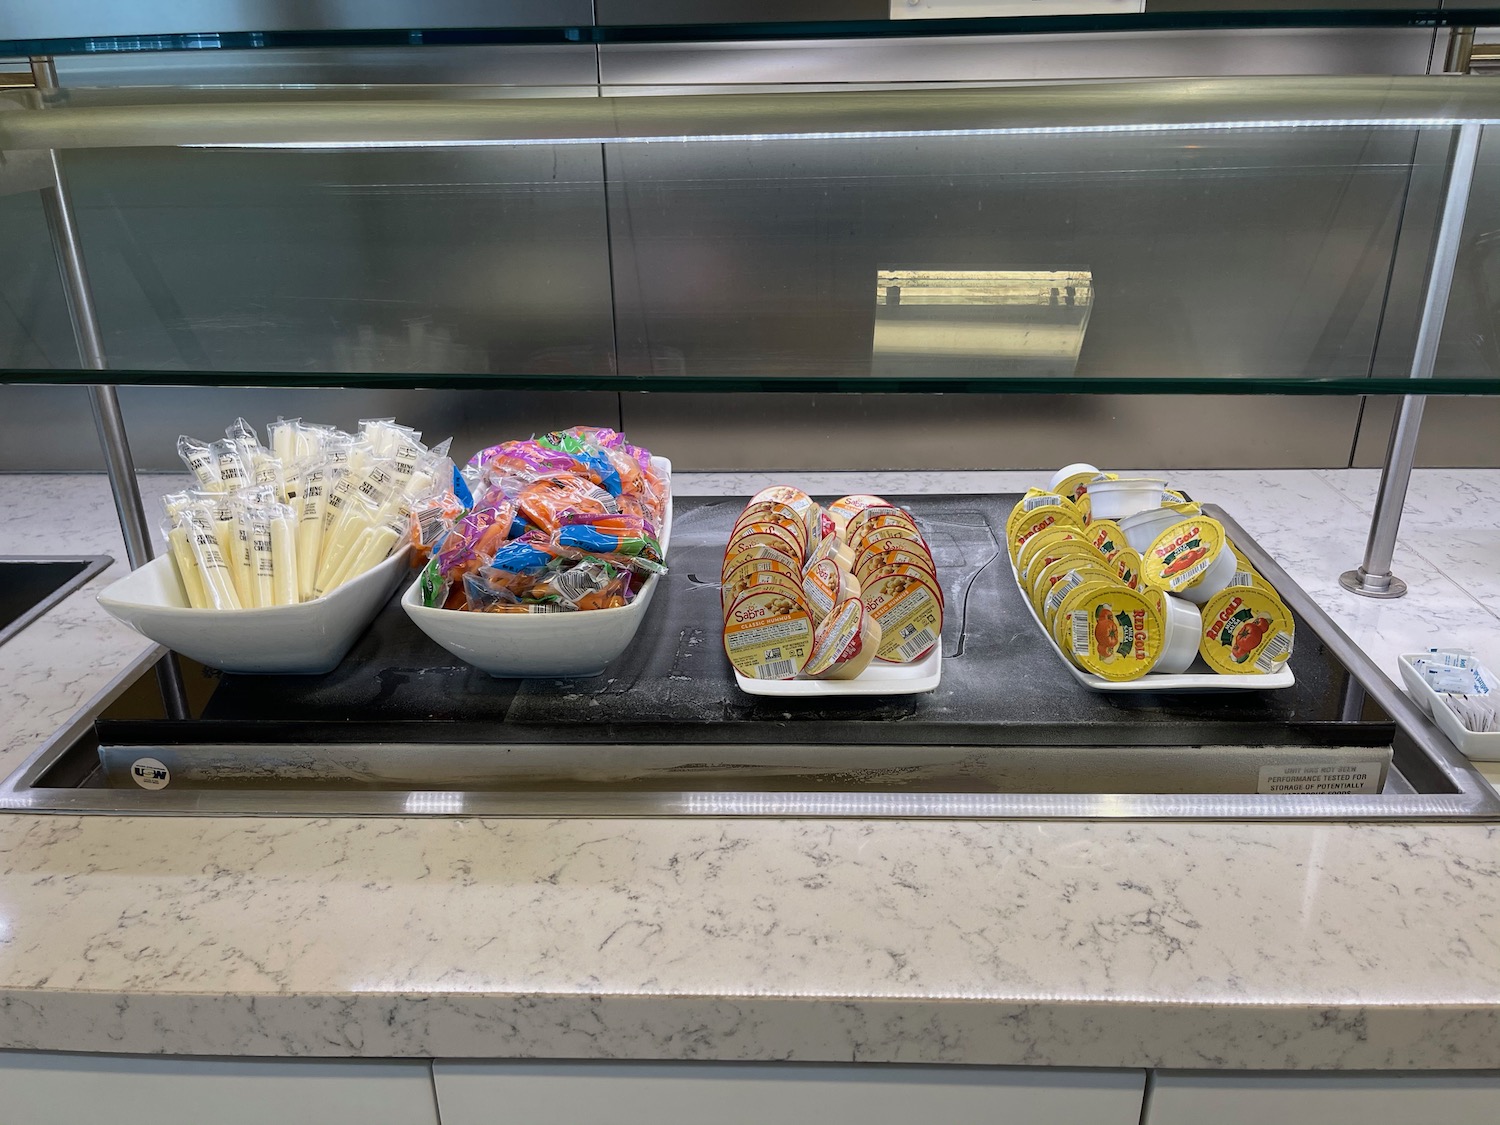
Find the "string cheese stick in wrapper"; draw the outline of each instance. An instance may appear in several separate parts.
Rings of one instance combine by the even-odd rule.
[[[295,605],[300,602],[297,545],[297,523],[293,508],[287,505],[277,505],[272,508],[268,522],[273,570],[272,579],[272,604],[279,606]]]
[[[275,605],[275,577],[274,560],[272,552],[270,518],[264,506],[257,506],[249,511],[247,521],[250,531],[252,580],[254,588],[254,599],[256,607],[267,607]]]
[[[338,520],[325,532],[322,553],[314,586],[314,597],[320,597],[336,587],[338,578],[346,571],[350,556],[366,532],[376,526],[380,517],[381,505],[376,503],[362,491],[356,489],[345,498]]]
[[[305,469],[299,482],[301,508],[299,521],[296,529],[297,585],[299,600],[304,601],[312,599],[321,551],[325,505],[326,468],[320,464]]]
[[[192,502],[190,494],[183,492],[167,495],[163,501],[167,518],[162,527],[188,602],[191,608],[208,608],[208,601],[203,585],[203,578],[192,548],[189,530],[183,521],[184,513]]]
[[[211,492],[222,492],[224,487],[218,471],[217,461],[208,444],[194,439],[186,435],[180,435],[177,442],[177,449],[180,457],[193,475],[199,489]]]
[[[166,532],[166,538],[189,604],[190,608],[210,608],[208,597],[204,589],[204,580],[190,541],[190,532],[186,526],[179,524],[169,528]]]
[[[210,453],[214,460],[223,491],[233,491],[246,487],[251,484],[250,474],[238,445],[229,438],[212,443],[209,447]]]
[[[189,534],[189,542],[201,576],[205,600],[209,608],[222,610],[243,608],[230,576],[230,568],[220,551],[209,514],[195,504],[184,511],[183,520]]]
[[[289,419],[279,418],[276,422],[268,424],[267,431],[271,453],[285,465],[291,465],[298,462],[305,456],[305,452],[299,449],[299,441],[300,419]]]

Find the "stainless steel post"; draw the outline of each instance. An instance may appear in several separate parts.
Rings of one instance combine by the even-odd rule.
[[[1388,599],[1400,597],[1408,591],[1405,583],[1390,572],[1393,556],[1413,464],[1426,397],[1418,394],[1404,397],[1392,430],[1363,562],[1358,568],[1341,574],[1340,582],[1346,589],[1363,596]],[[1477,162],[1482,126],[1475,123],[1460,126],[1454,147],[1444,205],[1425,292],[1417,342],[1410,371],[1412,380],[1432,377],[1454,277],[1470,190]]]
[[[73,333],[83,368],[104,371],[107,365],[70,193],[56,150],[47,153],[53,183],[40,193],[63,285]],[[107,384],[91,384],[88,389],[94,418],[130,567],[138,568],[155,557],[116,388]],[[176,658],[171,655],[158,664],[158,680],[169,717],[184,718],[188,715],[186,695]],[[57,90],[56,72],[51,58],[32,58],[31,69],[36,88],[44,98]]]

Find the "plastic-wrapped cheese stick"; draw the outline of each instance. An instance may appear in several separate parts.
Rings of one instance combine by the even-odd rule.
[[[333,581],[342,571],[350,560],[350,553],[368,528],[374,526],[373,514],[364,504],[354,500],[346,506],[347,517],[341,518],[334,528],[325,533],[322,555],[319,565],[313,591],[315,597],[321,597],[337,584]]]
[[[386,559],[399,541],[402,533],[395,522],[389,521],[367,528],[348,554],[348,558],[330,584],[329,589],[334,589],[363,574]]]
[[[300,477],[299,486],[301,508],[297,531],[297,584],[299,599],[305,601],[312,598],[321,550],[325,501],[326,470],[321,464],[307,468]]]
[[[253,608],[257,606],[251,539],[250,515],[242,504],[236,506],[232,523],[231,554],[227,561],[242,608]]]
[[[266,508],[258,507],[250,511],[247,522],[250,530],[251,556],[251,579],[254,589],[254,603],[256,607],[267,607],[275,605],[275,568],[272,550],[270,518]]]
[[[216,464],[223,491],[234,491],[251,484],[249,471],[238,445],[229,438],[212,443],[209,447]]]
[[[223,490],[223,483],[219,475],[217,462],[208,444],[194,439],[186,435],[180,435],[177,442],[177,449],[180,457],[193,474],[199,488],[208,491],[218,492]]]
[[[229,565],[220,551],[208,513],[195,506],[184,513],[183,519],[189,533],[189,543],[201,576],[205,602],[210,609],[241,609],[242,605],[231,578]]]
[[[166,533],[170,550],[190,608],[208,608],[209,604],[204,588],[203,577],[192,548],[189,529],[180,523],[169,528]]]
[[[266,425],[271,454],[282,461],[284,465],[290,465],[300,460],[305,454],[299,447],[300,419],[291,419],[280,418],[275,422]]]
[[[333,510],[331,518],[325,518],[323,553],[319,563],[319,574],[321,579],[332,544],[338,544],[340,549],[346,549],[357,537],[357,532],[351,533],[345,525],[358,525],[358,530],[379,520],[381,511],[393,496],[396,483],[393,466],[390,461],[378,461],[369,465],[361,475],[351,472],[329,496],[328,503]]]
[[[297,545],[297,524],[292,507],[284,505],[272,507],[269,522],[270,543],[273,568],[272,604],[277,606],[294,605],[300,603]]]

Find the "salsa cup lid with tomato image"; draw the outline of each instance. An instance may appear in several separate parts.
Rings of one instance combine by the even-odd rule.
[[[1274,593],[1256,586],[1228,587],[1210,599],[1202,608],[1202,631],[1199,647],[1200,656],[1216,671],[1226,674],[1269,674],[1279,671],[1291,654],[1294,640],[1294,624],[1290,612]]]
[[[1048,552],[1033,568],[1034,573],[1028,588],[1028,595],[1033,609],[1039,617],[1043,616],[1043,606],[1053,587],[1071,571],[1075,570],[1102,580],[1112,581],[1114,577],[1106,563],[1094,556],[1059,551],[1051,561],[1041,565],[1054,552]]]
[[[1138,589],[1144,580],[1142,575],[1143,563],[1140,555],[1132,548],[1126,546],[1114,555],[1110,562],[1121,582],[1133,589]]]
[[[1155,604],[1142,594],[1117,584],[1087,582],[1071,591],[1063,601],[1056,616],[1056,634],[1063,650],[1082,669],[1105,679],[1118,682],[1137,679],[1149,673],[1161,656],[1164,642],[1162,618]]]
[[[1229,550],[1222,525],[1208,517],[1198,516],[1179,521],[1162,530],[1142,554],[1143,575],[1148,583],[1201,604],[1226,586],[1235,569],[1235,558]]]
[[[1111,585],[1115,584],[1113,577],[1105,568],[1093,563],[1084,563],[1069,567],[1041,596],[1038,613],[1050,631],[1063,602],[1071,591],[1087,582],[1105,582]]]
[[[1076,530],[1081,530],[1080,518],[1070,504],[1067,508],[1057,506],[1045,507],[1028,512],[1015,512],[1007,524],[1007,545],[1013,563],[1017,560],[1021,547],[1034,535],[1055,526],[1067,527]]]
[[[1015,554],[1014,569],[1024,585],[1028,567],[1031,561],[1037,557],[1037,552],[1057,543],[1072,540],[1084,540],[1086,533],[1080,528],[1064,526],[1055,526],[1029,538]]]

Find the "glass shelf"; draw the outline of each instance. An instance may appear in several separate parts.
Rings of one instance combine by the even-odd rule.
[[[198,371],[152,371],[109,369],[106,374],[86,369],[0,369],[0,383],[18,385],[85,385],[103,382],[124,386],[171,387],[248,387],[318,389],[483,389],[554,392],[754,393],[843,394],[1018,394],[1347,395],[1422,395],[1447,396],[1500,395],[1500,376],[1483,374],[1414,380],[1406,377],[1314,378],[1284,375],[1030,378],[1013,376],[833,376],[810,374],[614,375],[610,374],[333,372],[312,374],[284,371],[244,371],[225,369]]]
[[[1335,7],[1294,9],[1254,5],[1223,10],[1155,10],[1136,13],[979,17],[908,20],[872,19],[824,19],[659,23],[519,23],[509,26],[368,28],[364,27],[166,30],[147,23],[127,34],[27,37],[13,33],[0,40],[0,57],[178,51],[520,45],[681,44],[807,40],[966,37],[980,36],[1195,30],[1492,26],[1500,23],[1500,7]]]
[[[6,168],[49,149],[58,153],[70,186],[113,383],[149,385],[505,388],[562,391],[1006,392],[1168,394],[1500,394],[1500,147],[1485,133],[1435,376],[1418,384],[1406,377],[1454,139],[1460,128],[1500,125],[1500,82],[1433,77],[1167,79],[840,93],[532,97],[478,87],[65,89],[42,105],[31,90],[0,95],[0,378],[9,383],[95,383],[75,356],[38,192],[5,189]]]

